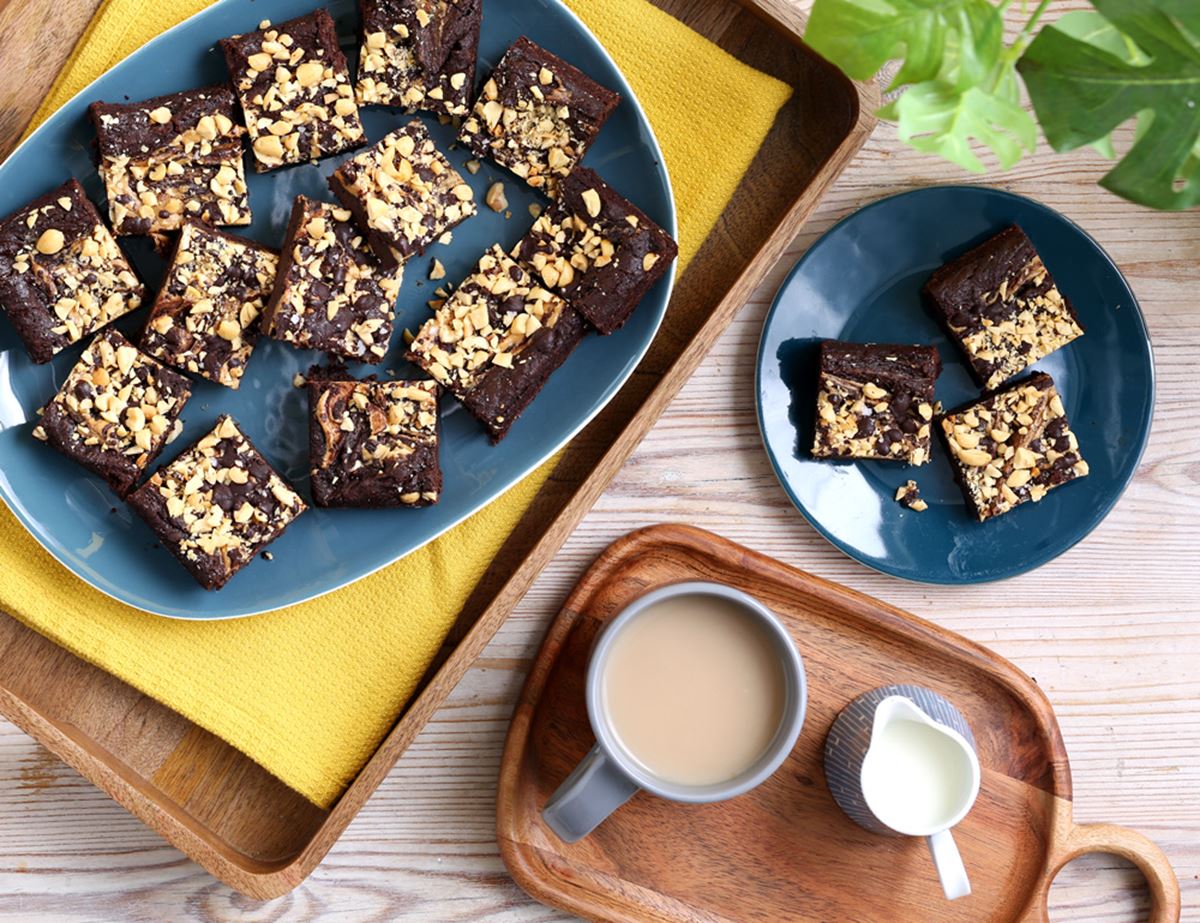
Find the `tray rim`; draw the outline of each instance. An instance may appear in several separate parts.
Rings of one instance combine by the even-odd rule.
[[[536,461],[514,476],[489,500],[442,524],[439,530],[417,545],[356,576],[335,579],[333,584],[320,591],[296,600],[273,604],[269,607],[214,615],[165,611],[163,606],[149,608],[117,595],[94,581],[88,573],[77,570],[63,555],[62,542],[49,544],[34,526],[23,505],[15,494],[10,501],[7,479],[0,478],[0,501],[32,538],[72,576],[115,602],[154,616],[185,622],[207,622],[230,621],[268,614],[325,597],[373,575],[428,546],[456,527],[494,503],[535,472],[579,435],[610,403],[635,373],[660,332],[679,276],[679,262],[674,260],[665,278],[655,283],[651,291],[661,290],[662,307],[652,333],[630,357],[625,372],[609,382],[587,414],[571,429],[539,454]],[[615,59],[576,12],[562,0],[540,0],[554,7],[571,21],[580,34],[609,64],[619,79],[622,99],[630,102],[639,121],[646,126],[656,170],[663,176],[669,212],[663,225],[673,239],[678,239],[678,211],[669,168],[656,132],[639,98]],[[235,7],[242,0],[217,0],[160,33],[112,64],[53,111],[0,161],[0,168],[45,131],[60,112],[93,92],[92,88],[111,71],[150,49],[168,43],[195,20],[212,15],[220,7]]]
[[[151,796],[142,777],[129,778],[81,742],[57,721],[50,719],[0,687],[0,712],[223,883],[244,895],[259,900],[274,899],[294,889],[310,875],[414,739],[485,648],[544,567],[569,536],[753,292],[780,259],[831,186],[874,130],[880,95],[877,84],[855,82],[842,74],[853,105],[848,129],[793,200],[682,351],[670,363],[597,460],[590,475],[581,480],[547,526],[541,538],[516,561],[507,580],[482,607],[449,658],[427,676],[424,688],[411,702],[305,846],[288,859],[250,869],[229,857],[219,843],[208,840],[178,818],[176,805]],[[720,0],[764,21],[768,27],[834,73],[838,70],[801,41],[806,17],[786,0]]]
[[[750,559],[782,580],[804,579],[821,596],[835,595],[857,606],[870,606],[887,631],[923,636],[927,643],[975,661],[974,668],[1015,693],[1025,702],[1052,749],[1050,764],[1055,791],[1047,791],[1049,824],[1045,844],[1045,860],[1016,919],[1026,923],[1049,923],[1046,900],[1053,880],[1068,862],[1088,852],[1110,852],[1132,861],[1146,877],[1152,898],[1154,923],[1178,922],[1181,912],[1179,885],[1168,859],[1158,846],[1134,830],[1107,824],[1075,825],[1069,760],[1053,708],[1046,693],[1016,665],[981,644],[871,596],[787,564],[717,534],[693,526],[671,523],[645,527],[620,537],[601,552],[573,588],[549,626],[522,690],[505,740],[497,792],[497,841],[505,868],[522,890],[541,903],[597,921],[628,920],[674,923],[676,919],[625,899],[619,909],[623,915],[639,909],[641,914],[617,917],[603,902],[604,892],[573,883],[568,877],[541,877],[534,872],[530,854],[544,854],[540,847],[511,835],[521,811],[515,807],[518,776],[528,749],[534,714],[556,663],[571,633],[589,616],[582,606],[604,582],[615,578],[645,550],[670,545],[711,557],[711,547],[740,560]]]

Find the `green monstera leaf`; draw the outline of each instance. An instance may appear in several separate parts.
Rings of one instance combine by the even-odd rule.
[[[1125,198],[1157,209],[1176,210],[1200,205],[1200,3],[1195,0],[1091,0],[1097,12],[1071,15],[1043,30],[1026,51],[1018,66],[1049,144],[1060,152],[1091,144],[1111,153],[1111,132],[1128,121],[1138,121],[1134,143],[1114,169],[1100,181],[1104,187]]]
[[[895,121],[900,138],[915,149],[938,155],[976,173],[985,173],[985,167],[973,150],[974,143],[983,144],[995,154],[1002,168],[1006,169],[1018,163],[1025,152],[1033,150],[1037,139],[1037,125],[1031,115],[1020,105],[1019,90],[1014,73],[1001,74],[995,88],[975,87],[960,88],[944,81],[931,81],[912,86],[880,112],[881,117]]]
[[[814,6],[804,37],[808,44],[857,80],[871,79],[889,60],[903,59],[903,65],[892,83],[892,87],[931,81],[943,75],[951,58],[955,59],[961,81],[976,83],[990,71],[1002,49],[1002,16],[988,0],[820,0]]]
[[[805,37],[809,44],[857,80],[869,80],[893,59],[903,62],[889,88],[897,93],[878,115],[896,123],[900,138],[914,148],[936,154],[978,173],[985,170],[977,152],[988,149],[1006,169],[1035,147],[1038,124],[1022,104],[1020,77],[1024,80],[1046,139],[1060,152],[1088,145],[1116,160],[1112,132],[1125,123],[1135,123],[1133,144],[1101,183],[1119,196],[1159,209],[1184,209],[1200,204],[1200,0],[1091,0],[1094,10],[1069,12],[1034,38],[1040,19],[1053,4],[1047,0],[924,0],[816,0]],[[1027,17],[1012,44],[1004,45],[1004,13]]]
[[[1036,142],[1036,123],[1020,104],[1019,88],[1014,69],[1015,58],[1003,46],[1003,20],[999,9],[985,0],[818,0],[805,35],[807,42],[856,79],[869,79],[890,60],[903,57],[904,62],[891,86],[906,89],[878,115],[897,124],[900,138],[918,150],[935,153],[974,173],[986,170],[974,149],[978,144],[989,148],[1003,167],[1013,166]]]

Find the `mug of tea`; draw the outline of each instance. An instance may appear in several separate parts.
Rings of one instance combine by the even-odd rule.
[[[946,898],[954,900],[971,894],[968,875],[951,831],[971,811],[981,786],[981,770],[974,739],[965,718],[947,699],[929,689],[913,685],[894,685],[878,688],[856,698],[837,716],[826,739],[824,761],[827,783],[836,802],[851,819],[870,831],[886,835],[925,838]]]
[[[778,618],[755,598],[727,586],[701,581],[664,586],[635,600],[603,629],[592,652],[586,683],[587,709],[597,743],[546,804],[542,819],[563,841],[574,842],[585,836],[640,790],[682,803],[710,803],[732,798],[758,786],[776,771],[793,749],[804,720],[807,694],[805,672],[793,639]]]

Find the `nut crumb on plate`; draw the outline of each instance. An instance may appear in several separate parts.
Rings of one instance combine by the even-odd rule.
[[[485,197],[485,201],[489,208],[498,213],[503,211],[508,207],[508,202],[506,197],[504,184],[501,182],[495,182],[489,188]]]
[[[919,488],[916,482],[910,479],[898,489],[895,495],[895,500],[902,505],[917,512],[928,510],[928,504],[921,498]]]

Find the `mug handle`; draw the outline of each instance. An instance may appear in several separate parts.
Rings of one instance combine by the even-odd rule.
[[[946,899],[953,900],[967,896],[971,893],[971,886],[959,851],[950,830],[944,830],[926,838]]]
[[[573,843],[592,832],[599,824],[630,799],[640,788],[620,770],[597,743],[587,755],[560,786],[543,809],[542,819],[564,842]]]

